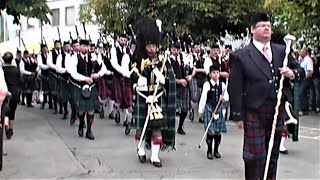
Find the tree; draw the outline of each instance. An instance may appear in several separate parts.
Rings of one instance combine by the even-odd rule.
[[[137,19],[144,16],[161,19],[163,23],[164,31],[171,33],[171,36],[187,36],[190,34],[194,37],[199,37],[199,39],[216,38],[224,34],[226,29],[229,33],[239,35],[245,32],[245,30],[248,25],[248,15],[254,10],[261,9],[262,0],[191,0],[118,0],[89,0],[89,3],[97,17],[97,22],[103,26],[110,32],[117,32],[125,30],[128,30],[128,24],[132,24]],[[175,30],[174,22],[177,25]]]
[[[1,14],[1,10],[5,10],[7,14],[14,16],[14,20],[13,23],[18,24],[19,24],[20,16],[21,15],[28,17],[40,19],[41,20],[45,23],[50,23],[49,18],[48,20],[47,14],[51,14],[51,10],[49,8],[46,3],[46,0],[30,0],[26,1],[22,0],[3,0],[0,4],[0,16]]]

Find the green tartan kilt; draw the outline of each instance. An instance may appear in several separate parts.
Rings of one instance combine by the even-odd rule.
[[[69,95],[70,91],[69,90],[69,86],[68,82],[63,79],[59,78],[58,81],[58,85],[59,91],[58,96],[59,100],[63,103],[66,103],[69,99]]]
[[[81,95],[81,89],[76,87],[75,88],[75,96],[76,108],[78,112],[87,112],[92,111],[99,108],[100,104],[99,102],[97,90],[96,86],[93,86],[91,90],[91,94],[90,98],[86,99]]]
[[[50,93],[53,95],[57,95],[58,91],[59,91],[58,84],[58,78],[50,72],[48,76],[48,78]]]
[[[176,95],[177,99],[177,108],[181,110],[181,111],[185,111],[185,112],[189,110],[191,106],[190,97],[190,91],[188,87],[177,87],[177,91]]]
[[[222,107],[219,113],[219,118],[216,120],[212,121],[211,125],[210,126],[208,131],[211,132],[219,133],[223,132],[227,132],[227,130],[225,120],[225,116],[224,118],[222,111]],[[212,117],[212,108],[211,108],[206,105],[205,107],[204,116],[204,129],[206,130],[207,127]]]
[[[162,120],[156,120],[148,121],[148,124],[145,137],[148,144],[150,144],[151,140],[152,130],[155,129],[161,129],[162,139],[163,139],[164,147],[161,149],[163,150],[169,147],[174,147],[175,143],[175,128],[174,123],[176,122],[169,122],[166,113],[166,108],[167,106],[166,101],[166,97],[165,92],[158,100],[158,104],[162,109],[162,113],[164,117]],[[133,117],[135,120],[135,124],[131,125],[132,129],[142,130],[144,126],[145,120],[146,120],[148,107],[145,98],[141,96],[136,92],[135,93],[135,98],[133,110]],[[158,94],[162,91],[159,91],[159,89],[157,94]],[[147,96],[147,93],[142,93]],[[152,92],[151,95],[153,94]]]

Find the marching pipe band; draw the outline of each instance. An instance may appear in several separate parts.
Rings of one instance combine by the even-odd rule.
[[[260,51],[255,34],[251,41],[248,31],[243,43],[246,47],[232,54],[232,46],[227,44],[224,48],[220,41],[213,43],[209,40],[204,43],[194,41],[191,35],[187,35],[188,43],[176,33],[178,24],[174,23],[174,34],[172,38],[168,32],[165,37],[168,41],[168,48],[165,53],[161,52],[160,44],[161,40],[161,20],[141,19],[133,25],[129,25],[132,36],[132,41],[128,43],[128,34],[120,33],[115,44],[106,40],[105,35],[101,35],[97,45],[90,43],[91,39],[83,23],[84,38],[80,39],[77,26],[74,27],[78,38],[73,39],[70,31],[70,41],[63,41],[63,49],[58,27],[59,39],[54,41],[54,48],[49,51],[46,43],[41,44],[41,52],[35,61],[26,49],[20,61],[19,55],[16,61],[25,81],[26,87],[22,97],[26,97],[28,107],[32,107],[32,93],[36,88],[36,80],[38,76],[41,80],[40,89],[42,95],[41,110],[48,101],[49,109],[53,109],[55,114],[63,114],[62,120],[68,117],[68,101],[71,106],[70,124],[73,125],[79,119],[78,134],[81,138],[84,134],[83,128],[87,127],[86,138],[91,140],[95,139],[92,128],[95,110],[100,113],[100,117],[104,118],[104,107],[107,103],[110,111],[109,118],[114,119],[117,124],[122,121],[125,128],[125,133],[129,134],[131,129],[136,130],[135,137],[138,145],[137,150],[138,158],[142,164],[146,161],[146,148],[151,150],[151,164],[157,167],[161,167],[162,163],[159,157],[159,150],[175,149],[175,133],[186,135],[183,126],[189,112],[189,119],[193,121],[195,112],[200,113],[199,121],[204,124],[207,147],[207,159],[220,158],[219,147],[221,143],[221,133],[226,131],[227,110],[231,111],[233,121],[239,121],[257,123],[257,119],[250,119],[248,115],[258,113],[264,113],[263,119],[268,119],[273,114],[276,96],[282,89],[277,90],[281,74],[275,72],[275,68],[286,66],[280,62],[264,62],[263,55]],[[261,147],[244,145],[245,174],[246,178],[274,177],[277,169],[266,167],[263,171],[262,162],[275,165],[277,161],[277,154],[270,154],[270,148],[279,148],[279,134],[273,130],[269,148],[262,154],[252,154],[255,148]],[[254,77],[258,74],[261,81],[265,81],[265,76],[270,79],[264,84],[268,87],[258,93],[264,94],[253,94],[261,87],[257,85],[249,89],[241,88],[247,86],[244,76],[250,76],[242,72],[251,72],[255,72]],[[251,31],[255,29],[257,24],[268,22],[268,17],[264,13],[253,16]],[[261,59],[256,69],[256,61],[248,65],[241,64],[244,57],[253,57]],[[284,48],[271,44],[271,49],[277,51],[276,56],[284,57]],[[304,77],[301,70],[295,66],[296,70],[292,79]],[[175,124],[176,109],[180,110],[177,131]],[[252,159],[251,155],[263,159],[259,162]],[[281,103],[279,114],[284,112],[284,107]],[[268,94],[265,89],[273,89],[273,94]],[[252,97],[259,99],[264,98],[261,102],[253,101]],[[125,117],[120,116],[120,109],[125,111]],[[256,70],[267,64],[271,65],[263,69]],[[291,113],[289,118],[295,123],[293,116]],[[290,105],[286,105],[286,111],[290,110]],[[275,121],[280,118],[275,114]],[[266,113],[263,108],[269,109]],[[250,53],[246,54],[246,48]],[[199,110],[195,109],[199,104]]]

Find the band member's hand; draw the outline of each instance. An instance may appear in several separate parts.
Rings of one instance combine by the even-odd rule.
[[[91,74],[91,79],[98,79],[100,77],[98,73],[93,73],[95,74]]]
[[[190,75],[186,77],[187,81],[191,81],[192,80],[192,76]]]
[[[220,101],[223,102],[225,101],[223,95],[220,95]]]
[[[36,72],[32,72],[31,76],[32,75],[34,78],[36,76]]]
[[[202,119],[203,115],[203,113],[199,113],[199,118]]]
[[[137,84],[139,86],[146,86],[147,84],[147,78],[142,76],[140,77],[139,78]]]
[[[284,68],[279,68],[280,70],[280,72],[283,76],[284,74],[284,77],[292,79],[294,77],[294,73],[293,72],[290,68],[286,67],[282,67]]]
[[[165,83],[165,77],[161,74],[160,76],[156,77],[156,83],[158,83],[158,82],[162,84],[163,86]]]
[[[186,87],[188,83],[185,79],[181,79],[180,82],[181,85],[185,87]]]
[[[85,82],[88,84],[89,84],[93,83],[93,79],[90,78],[86,78]]]
[[[243,127],[243,121],[240,121],[236,123],[236,126],[240,129],[244,128]]]

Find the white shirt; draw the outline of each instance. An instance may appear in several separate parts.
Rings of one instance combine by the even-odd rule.
[[[210,89],[210,85],[208,80],[207,82],[204,83],[201,96],[199,104],[199,108],[198,112],[200,113],[204,113],[204,111],[207,99],[207,94]],[[227,91],[227,87],[225,83],[221,82],[222,84],[222,92],[224,93],[223,96],[225,101],[229,101],[229,95]],[[210,79],[210,82],[214,87],[216,84],[219,85],[219,81],[218,79],[216,83],[214,80]]]
[[[69,69],[68,67],[67,71],[70,73],[71,77],[78,81],[85,81],[87,77],[77,72],[78,57],[76,54],[72,56],[68,64]],[[108,72],[107,71],[107,70],[104,64],[102,62],[102,67],[100,71],[98,73],[100,77],[101,77]],[[82,59],[85,55],[86,57],[86,60],[88,60],[88,56],[86,53],[86,55],[81,54]]]
[[[68,64],[71,60],[71,55],[70,53],[66,53],[65,51],[65,68],[62,67],[62,54],[58,55],[56,63],[56,69],[57,73],[58,73],[62,74],[67,72],[67,67],[70,65]]]
[[[43,64],[42,56],[41,53],[40,53],[37,58],[38,66],[39,66],[41,70],[45,70],[49,69],[49,66],[45,64]],[[48,60],[48,53],[46,56]]]
[[[207,75],[208,73],[209,75],[210,67],[210,66],[214,65],[213,64],[212,60],[213,61],[209,56],[205,58],[204,63],[204,69]],[[220,63],[221,65],[221,62]]]
[[[253,40],[253,45],[259,50],[262,55],[264,55],[264,53],[263,49],[266,45],[267,50],[267,54],[271,61],[272,59],[272,52],[270,44],[270,42],[269,42],[265,45],[260,42],[259,42],[254,39]]]
[[[121,65],[118,63],[118,61],[116,47],[114,46],[113,45],[110,51],[111,55],[111,57],[110,61],[112,66],[117,72],[122,74],[123,71],[125,71],[125,69],[126,68],[122,67],[123,62]],[[124,55],[123,58],[128,58],[124,56],[126,55]],[[127,61],[126,59],[125,61]]]
[[[52,53],[52,51],[50,51],[47,58],[47,66],[48,64],[49,68],[54,69],[56,69],[56,64],[53,64]],[[58,56],[62,53],[58,54],[57,50],[55,50],[58,55]],[[61,52],[61,50],[59,51]]]
[[[303,58],[300,56],[299,58],[300,66],[305,70],[306,76],[308,72],[313,72],[313,61],[309,55],[307,55]]]
[[[32,75],[32,72],[25,70],[25,64],[24,59],[25,58],[21,59],[20,64],[20,68],[19,68],[21,72],[22,75]]]

